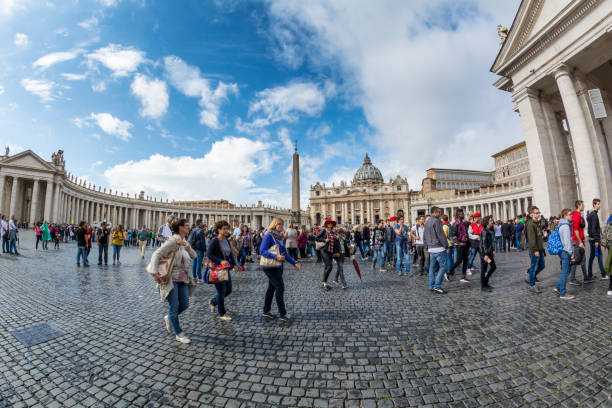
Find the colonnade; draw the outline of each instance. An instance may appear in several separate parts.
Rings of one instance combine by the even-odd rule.
[[[514,199],[473,204],[468,204],[456,206],[447,206],[442,204],[438,205],[441,209],[443,214],[448,215],[450,220],[454,219],[454,215],[458,209],[462,209],[466,215],[472,213],[479,212],[483,216],[493,216],[495,220],[500,220],[505,221],[514,218],[519,215],[528,213],[528,209],[532,202],[532,197],[522,197]],[[553,214],[547,214],[546,216],[548,217]],[[429,213],[429,210],[424,213]]]

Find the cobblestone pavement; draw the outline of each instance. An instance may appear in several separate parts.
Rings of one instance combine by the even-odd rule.
[[[166,332],[162,318],[165,310],[135,248],[123,248],[121,266],[98,267],[92,251],[90,269],[75,267],[75,244],[63,245],[60,251],[34,252],[31,233],[23,232],[20,257],[0,256],[0,325],[0,406],[71,407],[75,406],[114,407],[140,406],[155,407],[213,406],[226,407],[274,406],[335,407],[447,406],[454,407],[487,406],[549,406],[574,407],[612,406],[612,300],[606,297],[607,280],[580,287],[569,287],[578,299],[562,302],[552,291],[560,270],[556,257],[548,257],[548,268],[541,274],[543,294],[529,293],[523,280],[527,261],[526,253],[499,254],[497,271],[490,283],[497,288],[493,293],[480,293],[477,273],[471,286],[454,281],[444,285],[449,295],[431,295],[423,277],[400,277],[395,273],[374,271],[362,264],[363,283],[346,264],[349,291],[335,289],[325,295],[319,288],[321,265],[307,262],[303,271],[286,270],[286,301],[293,318],[289,324],[261,320],[265,278],[252,263],[246,271],[233,274],[234,293],[225,301],[233,322],[223,322],[213,317],[207,304],[215,288],[200,284],[181,318],[184,331],[193,339],[191,345],[182,345]],[[67,334],[27,348],[9,332],[47,322]]]

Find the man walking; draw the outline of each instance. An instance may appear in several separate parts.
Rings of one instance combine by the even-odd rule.
[[[88,267],[89,265],[87,261],[87,240],[86,242],[87,225],[85,221],[80,221],[78,227],[75,232],[75,236],[77,244],[76,264],[78,268],[80,266],[81,258],[84,267]]]
[[[465,215],[463,209],[458,209],[455,214],[455,220],[451,227],[451,239],[455,247],[456,256],[456,260],[449,270],[449,276],[453,276],[455,268],[462,264],[462,276],[460,282],[463,283],[467,283],[471,282],[467,278],[467,267],[470,244],[468,234],[469,223],[463,220]]]
[[[192,269],[192,274],[193,278],[200,282],[203,282],[202,271],[202,267],[204,255],[206,251],[206,240],[204,230],[202,227],[202,220],[198,219],[196,222],[196,227],[192,235],[190,244],[196,253],[197,254],[197,258],[193,260]]]
[[[104,265],[108,265],[108,240],[110,232],[107,226],[106,222],[102,222],[102,223],[96,234],[96,242],[98,243],[99,253],[98,265],[102,265],[102,261],[104,258]]]
[[[138,232],[137,237],[139,245],[140,255],[141,253],[141,259],[144,259],[145,253],[145,249],[149,240],[150,240],[151,235],[149,231],[147,229],[145,225],[143,225],[141,230],[139,231]]]
[[[575,259],[573,254],[574,248],[571,236],[571,230],[570,223],[572,219],[572,213],[570,209],[562,209],[561,218],[558,228],[560,239],[564,249],[559,254],[561,261],[561,275],[557,284],[555,287],[555,291],[559,293],[561,299],[566,300],[570,300],[576,297],[566,293],[566,282],[570,272],[570,263]]]
[[[384,240],[383,255],[386,265],[392,265],[393,255],[393,248],[395,239],[395,235],[393,227],[391,225],[391,221],[388,219],[384,228],[385,234]]]
[[[370,254],[370,242],[371,238],[370,227],[370,223],[366,221],[362,230],[362,257],[365,252],[365,256],[364,260],[367,260]]]
[[[600,199],[593,199],[593,210],[589,212],[587,217],[589,241],[590,250],[588,268],[588,279],[593,281],[593,262],[595,258],[597,258],[602,280],[606,280],[610,278],[606,273],[601,255],[604,248],[601,245],[601,229],[598,214],[601,204]]]
[[[584,218],[582,216],[582,212],[584,209],[584,204],[582,200],[577,200],[575,203],[575,211],[572,212],[571,228],[573,247],[573,253],[575,258],[579,260],[583,275],[583,284],[591,283],[594,281],[588,278],[586,266],[586,259],[584,255],[585,251],[585,247],[584,243],[585,239],[584,228],[586,225]],[[571,267],[569,277],[569,284],[577,286],[581,284],[576,279],[575,273],[578,266],[579,265],[574,263]]]
[[[396,267],[400,276],[402,275],[402,261],[403,263],[406,276],[410,271],[409,246],[408,242],[409,240],[409,228],[404,223],[404,217],[400,216],[397,223],[394,228],[395,242],[396,263]]]
[[[529,213],[530,217],[527,221],[526,232],[528,243],[529,255],[531,262],[529,273],[528,283],[532,292],[535,293],[541,293],[541,289],[536,284],[536,277],[545,267],[545,256],[543,239],[541,230],[538,223],[538,219],[540,218],[540,211],[538,207],[532,206]]]
[[[415,247],[416,247],[414,264],[418,266],[418,275],[422,276],[424,271],[425,263],[424,238],[424,232],[425,216],[419,216],[416,224],[412,230],[412,236],[415,242]]]
[[[429,289],[435,293],[443,294],[446,293],[441,287],[446,268],[447,252],[449,252],[447,239],[444,234],[440,218],[441,210],[437,207],[431,208],[431,215],[424,226],[423,242],[424,250],[428,252],[430,256],[429,271]]]

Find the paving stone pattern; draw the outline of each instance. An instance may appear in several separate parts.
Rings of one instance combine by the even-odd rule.
[[[558,258],[549,256],[547,269],[541,274],[543,294],[529,293],[523,280],[528,261],[526,253],[498,254],[498,270],[490,282],[497,289],[492,293],[480,293],[477,273],[472,284],[445,283],[448,295],[435,295],[427,291],[425,279],[375,271],[362,264],[363,282],[359,282],[350,265],[346,264],[349,291],[320,292],[321,265],[306,261],[303,271],[286,270],[286,301],[293,318],[289,324],[265,321],[261,317],[266,280],[252,263],[245,272],[233,273],[233,294],[225,301],[233,322],[222,322],[209,312],[208,302],[215,288],[202,283],[190,299],[191,306],[181,317],[182,326],[193,344],[182,345],[166,332],[162,318],[166,312],[135,248],[123,248],[121,266],[97,267],[96,247],[90,256],[91,268],[75,267],[76,245],[67,243],[58,251],[34,252],[31,232],[22,232],[21,257],[0,256],[0,327],[0,406],[75,407],[244,407],[267,406],[329,407],[378,407],[405,406],[466,407],[483,406],[516,407],[582,407],[612,406],[612,299],[606,298],[607,280],[569,289],[578,299],[562,302],[552,290],[559,274]],[[67,333],[63,336],[27,348],[9,332],[48,322]]]

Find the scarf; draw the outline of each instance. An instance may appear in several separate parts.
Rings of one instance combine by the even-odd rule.
[[[279,232],[275,230],[271,230],[273,231],[269,231],[273,238],[280,243],[284,241],[284,237],[283,237],[282,233]]]

